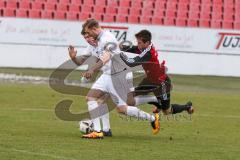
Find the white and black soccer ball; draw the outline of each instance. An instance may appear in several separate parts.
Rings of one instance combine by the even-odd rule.
[[[91,120],[83,120],[79,122],[79,129],[81,133],[86,134],[87,134],[93,131],[93,124]]]

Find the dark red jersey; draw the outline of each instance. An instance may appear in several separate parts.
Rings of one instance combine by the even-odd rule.
[[[166,80],[167,76],[165,70],[166,70],[164,65],[165,61],[164,61],[160,64],[159,60],[158,59],[158,54],[152,44],[147,48],[143,50],[144,51],[139,50],[137,46],[132,46],[131,48],[127,48],[129,49],[124,48],[126,52],[129,52],[133,53],[138,54],[138,56],[131,59],[130,58],[126,59],[122,58],[127,65],[131,67],[139,65],[142,65],[143,69],[144,69],[146,74],[149,81],[153,83],[158,84]]]

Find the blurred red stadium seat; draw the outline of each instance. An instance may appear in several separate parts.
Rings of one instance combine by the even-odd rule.
[[[119,6],[124,7],[130,7],[130,4],[131,0],[120,0],[119,2]]]
[[[99,21],[102,21],[103,19],[103,15],[100,13],[92,13],[91,15],[90,13],[90,18],[93,18]]]
[[[222,23],[222,27],[225,29],[233,29],[233,22],[231,21],[223,21]]]
[[[46,19],[53,19],[53,12],[51,11],[41,11],[41,18]]]
[[[109,6],[105,8],[105,13],[108,14],[116,14],[117,12],[117,8]]]
[[[224,13],[223,18],[224,21],[233,21],[234,19],[234,15],[230,13],[231,14],[227,13]]]
[[[143,1],[142,0],[142,4],[143,8],[154,8],[154,1],[150,0],[145,1],[147,0]],[[133,4],[132,7],[134,7],[136,6],[132,3]]]
[[[71,0],[71,4],[76,5],[81,5],[82,4],[82,0]]]
[[[142,1],[144,0],[132,0],[131,3],[132,8],[133,7],[140,8],[144,7],[142,5]]]
[[[164,25],[170,26],[174,26],[175,24],[175,19],[173,18],[164,18],[163,23],[164,21]]]
[[[239,30],[240,30],[240,22],[234,22],[234,29]]]
[[[118,0],[108,0],[107,2],[107,6],[116,7],[118,7]],[[123,7],[129,7],[127,6],[120,6]]]
[[[2,15],[8,17],[15,17],[15,9],[13,8],[3,8],[2,11],[3,11]]]
[[[119,7],[118,10],[118,14],[115,16],[122,15],[128,15],[129,13],[129,8],[125,7]]]
[[[188,12],[186,11],[182,11],[178,10],[177,12],[177,16],[178,18],[182,18],[187,19],[188,15]]]
[[[81,12],[90,13],[92,13],[92,6],[90,5],[81,5]]]
[[[94,6],[93,11],[93,13],[97,13],[104,14],[105,12],[105,7],[103,6]]]
[[[190,3],[190,0],[179,0],[179,3]]]
[[[150,9],[145,8],[147,9],[144,8],[141,10],[141,14],[143,17],[148,16],[152,16],[153,15],[153,11],[154,10]]]
[[[125,15],[116,15],[116,22],[123,23],[127,23],[127,16]]]
[[[176,12],[173,10],[168,10],[165,12],[165,16],[168,18],[175,18],[176,16]]]
[[[153,16],[158,17],[156,16],[163,17],[165,16],[165,10],[159,9],[155,9],[153,12]]]
[[[199,12],[195,12],[193,11],[188,13],[189,19],[199,19],[200,17],[200,16]]]
[[[94,0],[84,0],[82,1],[84,5],[92,5],[93,7],[94,3]]]
[[[213,12],[211,17],[213,21],[214,20],[222,20],[222,13]]]
[[[153,17],[152,20],[152,24],[159,25],[163,25],[163,18],[159,17]]]
[[[221,5],[223,4],[223,0],[212,0],[213,5],[214,4]]]
[[[22,9],[30,9],[30,2],[28,1],[21,1],[23,2],[19,3],[19,8]],[[0,3],[1,3],[1,2],[0,1]]]
[[[206,4],[202,3],[201,6],[201,12],[210,13],[211,11],[211,4]]]
[[[139,17],[135,15],[129,15],[128,18],[128,22],[133,23],[139,23]]]
[[[156,1],[155,4],[155,9],[159,9],[164,10],[166,9],[166,2],[162,1]]]
[[[57,4],[58,2],[58,0],[47,0],[45,1],[49,3],[53,3]],[[71,0],[73,1],[75,0]]]
[[[96,0],[95,2],[95,6],[106,6],[106,0]]]
[[[59,0],[59,4],[70,4],[71,0]]]
[[[177,9],[177,3],[174,3],[170,1],[168,1],[166,5],[166,9],[169,10],[176,11]]]
[[[59,4],[61,3],[57,4],[56,9],[57,11],[61,11],[66,12],[68,9],[68,5],[66,4]]]
[[[201,0],[201,3],[204,4],[211,4],[212,2],[212,0]]]
[[[44,5],[44,10],[48,11],[52,11],[56,10],[56,4],[54,3],[50,3],[46,2]]]
[[[210,24],[211,28],[218,28],[218,29],[222,27],[222,24],[220,20],[211,20]]]
[[[200,19],[199,21],[199,25],[200,27],[209,28],[210,26],[210,21],[207,19]]]
[[[182,18],[178,18],[177,20],[176,18],[176,26],[180,26],[183,27],[187,25],[187,23],[186,19]]]
[[[0,9],[5,8],[5,1],[4,0],[0,0]]]
[[[89,12],[82,12],[80,13],[79,14],[79,20],[87,20],[85,19],[89,18]]]
[[[200,12],[200,5],[198,4],[190,4],[189,8],[189,12]]]
[[[198,20],[196,19],[188,19],[187,21],[187,25],[191,27],[198,27]]]
[[[201,12],[200,15],[200,19],[205,19],[210,20],[211,18],[211,14],[207,12]]]
[[[140,24],[151,24],[151,17],[149,16],[141,16],[140,19]]]
[[[37,18],[35,19],[41,18],[41,14],[39,10],[29,10],[29,17],[32,18]]]
[[[140,16],[141,14],[141,9],[137,8],[130,8],[129,11],[129,15],[132,16]]]
[[[78,12],[67,12],[66,14],[66,18],[69,20],[76,20],[74,21],[78,20]]]
[[[104,14],[103,17],[103,22],[109,22],[107,23],[111,22],[114,22],[115,20],[115,16],[112,14]]]
[[[19,9],[17,10],[16,11],[16,17],[27,18],[28,16],[28,11],[25,9]]]
[[[212,8],[212,12],[222,13],[223,10],[222,5],[213,5]]]
[[[6,1],[6,7],[9,8],[15,8],[13,9],[17,8],[17,0],[10,0]]]
[[[178,6],[178,12],[179,10],[182,11],[188,11],[189,10],[189,6],[188,3],[179,3]]]
[[[53,18],[55,19],[62,20],[66,19],[66,13],[63,11],[57,11],[53,12]]]
[[[43,3],[41,2],[31,2],[31,9],[34,10],[42,10],[43,8]]]

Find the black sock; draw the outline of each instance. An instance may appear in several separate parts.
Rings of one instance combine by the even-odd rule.
[[[180,113],[184,111],[189,109],[191,107],[188,105],[183,105],[175,104],[170,105],[172,106],[172,114]]]

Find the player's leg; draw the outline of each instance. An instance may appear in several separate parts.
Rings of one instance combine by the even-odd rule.
[[[100,120],[101,112],[100,107],[97,100],[98,99],[104,95],[104,92],[100,90],[95,89],[91,89],[88,94],[86,98],[87,99],[88,109],[90,116],[91,119],[93,123],[93,132],[90,133],[82,136],[84,138],[103,138],[103,132],[101,130],[101,125]]]
[[[98,100],[99,108],[100,106],[101,117],[100,115],[100,120],[102,123],[102,129],[104,136],[112,136],[112,133],[110,127],[109,113],[109,109],[107,104],[106,101],[109,97],[110,98],[109,94],[106,94],[106,93]]]
[[[104,136],[112,136],[112,133],[110,127],[109,112],[108,107],[106,103],[102,103],[104,104],[100,104],[101,115],[102,115],[100,118],[102,122],[102,129]]]
[[[126,94],[131,92],[130,88],[132,88],[132,83],[123,78],[125,73],[122,73],[123,75],[112,76],[112,82],[113,82],[110,86],[109,84],[109,89],[111,97],[116,104],[117,106],[117,111],[122,114],[123,114],[140,119],[150,121],[153,125],[154,130],[153,131],[154,134],[158,133],[160,127],[158,114],[152,115],[144,111],[143,111],[138,108],[134,106],[128,106],[126,103],[129,94]]]
[[[155,103],[157,110],[154,111],[157,112],[160,110],[162,110],[165,115],[171,114],[175,114],[180,113],[184,111],[186,111],[190,114],[192,114],[194,110],[193,109],[192,103],[190,102],[187,103],[182,105],[178,104],[171,104],[170,106],[170,95],[171,85],[171,81],[169,77],[167,77],[166,81],[162,83],[161,84],[156,92],[154,92],[154,93],[158,99],[159,103],[157,106]]]
[[[104,97],[106,93],[105,92],[106,89],[104,88],[106,87],[104,84],[105,78],[102,74],[98,79],[93,85],[86,98],[87,100],[88,108],[90,116],[91,119],[94,125],[93,128],[94,131],[93,132],[89,134],[83,135],[83,138],[103,138],[103,133],[101,130],[100,117],[102,116],[98,101],[103,97]]]
[[[134,91],[130,93],[134,96],[128,96],[127,104],[133,106],[139,106],[139,105],[151,102],[153,103],[153,102],[157,103],[158,101],[155,95],[147,95],[155,88],[157,88],[154,85],[149,83],[147,79],[148,78],[144,78],[138,85],[139,86],[135,87]]]
[[[173,114],[175,114],[180,113],[184,111],[186,111],[189,113],[187,114],[192,114],[194,111],[194,109],[191,101],[190,101],[185,104],[171,104],[171,109],[172,107],[171,112]]]

